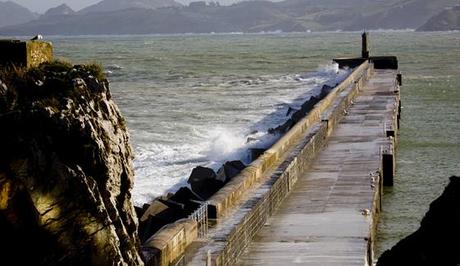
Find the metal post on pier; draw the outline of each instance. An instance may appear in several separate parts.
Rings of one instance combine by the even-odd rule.
[[[369,58],[369,53],[368,38],[368,34],[365,30],[362,35],[362,58]]]

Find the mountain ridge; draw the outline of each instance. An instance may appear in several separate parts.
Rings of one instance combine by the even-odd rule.
[[[82,14],[94,12],[100,13],[105,12],[109,12],[127,9],[133,8],[152,9],[162,8],[163,7],[181,6],[183,5],[173,0],[103,0],[95,4],[82,9],[78,13]]]
[[[39,14],[35,14],[25,7],[11,1],[5,1],[7,2],[0,1],[0,27],[18,24],[25,23],[33,20],[37,18]]]
[[[429,0],[389,0],[384,3],[367,0],[351,0],[347,5],[338,0],[287,0],[280,2],[273,2],[257,0],[241,2],[228,6],[221,6],[215,3],[195,2],[187,6],[171,6],[156,8],[133,7],[108,11],[97,12],[98,8],[93,8],[91,12],[81,11],[70,15],[55,17],[43,17],[28,23],[0,28],[0,35],[29,35],[35,33],[65,35],[98,34],[176,34],[183,33],[268,32],[275,31],[292,32],[350,30],[399,29],[415,29],[419,27],[440,10],[458,3],[454,0],[440,0],[435,3]],[[129,0],[103,0],[98,4],[118,2],[123,3]],[[152,2],[149,0],[135,0],[143,3]],[[173,0],[164,0],[170,3],[178,3]]]
[[[417,31],[445,31],[460,30],[460,6],[457,6],[450,9],[443,10],[443,11],[429,19],[427,22],[417,29]]]

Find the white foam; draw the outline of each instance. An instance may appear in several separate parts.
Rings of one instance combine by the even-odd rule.
[[[241,160],[249,164],[248,148],[268,148],[280,137],[267,133],[268,129],[278,126],[287,120],[286,113],[289,107],[299,108],[301,104],[313,95],[317,95],[324,84],[334,85],[344,79],[350,71],[339,70],[337,64],[330,64],[319,68],[317,72],[282,76],[276,77],[268,76],[225,82],[215,87],[183,91],[174,95],[174,99],[164,98],[173,101],[174,106],[183,111],[171,115],[171,108],[162,109],[155,115],[164,116],[165,121],[156,124],[155,132],[133,128],[132,134],[138,139],[144,140],[135,147],[136,158],[134,162],[136,177],[133,193],[136,204],[141,204],[149,201],[155,197],[177,189],[181,186],[186,185],[186,181],[193,168],[199,165],[210,167],[216,170],[226,161],[233,160]],[[166,107],[171,105],[162,102]],[[148,141],[151,137],[157,140]]]

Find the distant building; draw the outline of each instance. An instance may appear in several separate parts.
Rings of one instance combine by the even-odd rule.
[[[191,2],[189,5],[190,8],[194,9],[198,9],[205,8],[207,7],[207,3],[204,1],[198,1],[194,2]]]
[[[220,7],[220,4],[217,0],[216,2],[212,1],[211,3],[210,1],[208,5],[211,7]]]

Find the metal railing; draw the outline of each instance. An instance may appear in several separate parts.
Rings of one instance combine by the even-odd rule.
[[[189,219],[192,219],[196,221],[198,225],[198,239],[205,239],[207,238],[209,222],[208,224],[208,202],[203,202],[199,208],[192,213],[189,217]]]

